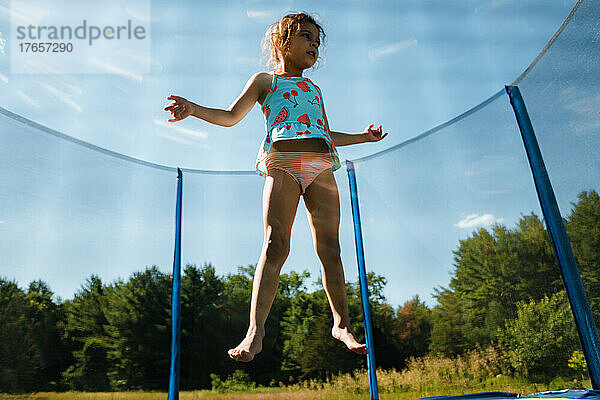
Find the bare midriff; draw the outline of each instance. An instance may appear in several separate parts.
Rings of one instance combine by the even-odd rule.
[[[316,138],[307,138],[305,139],[300,139],[282,140],[274,142],[273,143],[271,151],[280,152],[290,152],[294,151],[305,152],[313,152],[326,153],[330,151],[324,139]]]

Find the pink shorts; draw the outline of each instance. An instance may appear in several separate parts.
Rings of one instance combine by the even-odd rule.
[[[298,184],[301,190],[301,194],[304,194],[306,189],[320,173],[335,166],[329,153],[309,152],[292,152],[286,151],[284,152],[272,152],[268,154],[265,160],[267,172],[272,169],[282,170],[291,176]]]

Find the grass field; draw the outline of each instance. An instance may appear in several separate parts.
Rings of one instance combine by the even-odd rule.
[[[591,385],[589,380],[579,383],[559,377],[548,383],[531,383],[525,379],[503,374],[501,369],[500,356],[494,348],[490,347],[482,351],[471,351],[462,356],[452,358],[429,356],[418,359],[410,359],[406,368],[402,371],[390,370],[377,370],[377,377],[380,399],[414,400],[423,397],[441,395],[449,395],[493,391],[527,394],[556,389],[571,388],[578,386],[590,389]],[[206,390],[200,391],[181,391],[179,398],[183,400],[248,400],[252,399],[331,400],[350,400],[369,399],[367,372],[363,370],[348,374],[335,375],[325,382],[310,380],[288,386],[250,388],[248,381],[225,381],[226,393]],[[131,392],[88,393],[84,392],[36,393],[16,395],[0,394],[0,400],[167,400],[166,392]]]
[[[348,400],[369,399],[369,392],[350,387],[345,390],[341,390],[330,387],[312,389],[295,387],[296,388],[258,388],[245,393],[216,393],[212,391],[184,391],[180,393],[180,400],[248,400],[255,399],[264,400],[269,399],[314,400]],[[548,385],[540,385],[530,384],[510,378],[503,378],[494,383],[490,381],[476,385],[470,388],[448,386],[441,388],[424,387],[420,390],[403,390],[399,388],[395,391],[380,390],[380,399],[414,400],[421,397],[440,395],[448,395],[488,391],[505,391],[519,393],[533,393],[549,389]],[[163,392],[122,392],[100,393],[65,392],[63,393],[40,393],[17,395],[0,394],[0,400],[139,400],[166,400],[167,394]]]
[[[258,399],[262,400],[273,399],[310,400],[308,399],[341,400],[370,399],[368,392],[358,393],[337,393],[326,390],[276,391],[265,390],[248,393],[226,393],[220,394],[208,391],[181,392],[179,399],[184,400],[245,400]],[[128,392],[96,393],[66,392],[64,393],[42,393],[19,395],[0,395],[0,400],[23,400],[27,399],[36,400],[160,400],[167,399],[167,394],[160,392]],[[447,394],[459,394],[463,392],[455,392],[431,393],[421,394],[413,392],[403,392],[399,393],[380,393],[380,399],[414,400],[423,396]]]

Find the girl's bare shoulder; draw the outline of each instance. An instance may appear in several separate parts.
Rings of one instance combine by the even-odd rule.
[[[258,72],[253,75],[252,79],[262,88],[266,88],[267,92],[269,90],[272,82],[273,75],[269,73],[265,72]]]
[[[258,100],[261,104],[264,99],[269,91],[271,87],[273,76],[272,74],[265,72],[256,72],[251,79],[258,89],[260,94]]]

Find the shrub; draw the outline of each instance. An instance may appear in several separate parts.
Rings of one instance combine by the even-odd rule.
[[[221,392],[238,392],[245,391],[256,388],[256,383],[251,380],[249,375],[245,372],[241,370],[237,370],[223,382],[216,374],[210,374],[211,382],[213,391]]]

